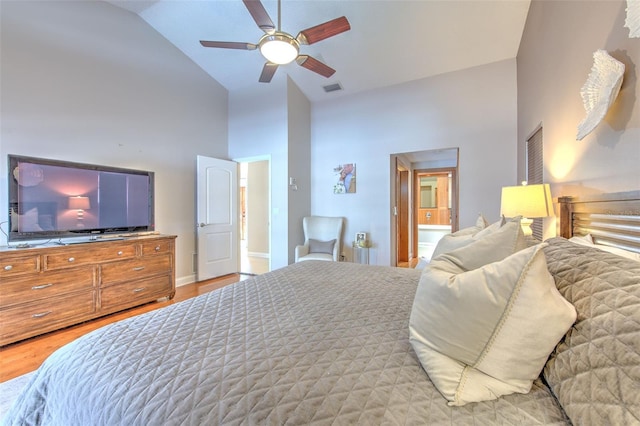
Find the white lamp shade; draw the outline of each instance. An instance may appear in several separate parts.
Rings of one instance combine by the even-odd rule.
[[[86,210],[90,209],[90,201],[88,197],[80,196],[76,196],[72,197],[69,197],[68,202],[68,209],[82,210]]]
[[[528,218],[539,218],[551,216],[553,213],[553,208],[549,184],[536,184],[534,185],[512,186],[502,188],[501,205],[501,214],[507,217],[522,216]]]

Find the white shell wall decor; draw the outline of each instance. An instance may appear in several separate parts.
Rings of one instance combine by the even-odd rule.
[[[597,50],[593,55],[594,59],[594,63],[587,80],[581,89],[580,93],[583,101],[583,105],[587,115],[578,125],[577,140],[581,140],[591,132],[600,123],[615,100],[620,90],[622,84],[625,65],[613,58],[604,50]]]
[[[626,16],[625,27],[629,28],[630,31],[629,36],[631,38],[640,38],[640,0],[627,0]]]

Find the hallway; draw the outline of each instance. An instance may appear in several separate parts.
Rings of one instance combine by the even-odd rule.
[[[269,258],[261,256],[249,255],[247,248],[247,244],[246,240],[241,240],[241,265],[240,272],[243,274],[250,274],[257,275],[262,274],[269,271]]]

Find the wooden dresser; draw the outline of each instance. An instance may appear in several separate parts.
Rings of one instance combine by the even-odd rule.
[[[0,248],[0,346],[166,297],[171,298],[175,295],[175,272],[174,268],[175,236],[153,235],[110,241],[100,241],[69,245],[50,245],[24,249]]]

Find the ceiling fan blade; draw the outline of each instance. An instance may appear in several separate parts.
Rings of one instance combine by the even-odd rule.
[[[261,2],[258,0],[243,0],[243,2],[256,23],[260,29],[262,29],[265,33],[270,34],[274,33],[276,28]]]
[[[296,58],[296,62],[301,66],[307,69],[317,73],[327,78],[331,77],[336,71],[332,68],[328,66],[316,59],[310,56],[306,55],[300,55]]]
[[[324,23],[301,31],[296,38],[299,43],[310,45],[317,42],[336,35],[351,29],[350,25],[346,17],[343,16]]]
[[[270,62],[266,62],[264,66],[261,74],[259,80],[259,82],[264,83],[269,83],[272,79],[275,73],[278,68],[278,64],[275,64]]]
[[[257,45],[249,43],[239,42],[234,42],[212,41],[200,41],[200,44],[205,47],[220,48],[234,49],[247,50],[255,50],[257,47]]]

